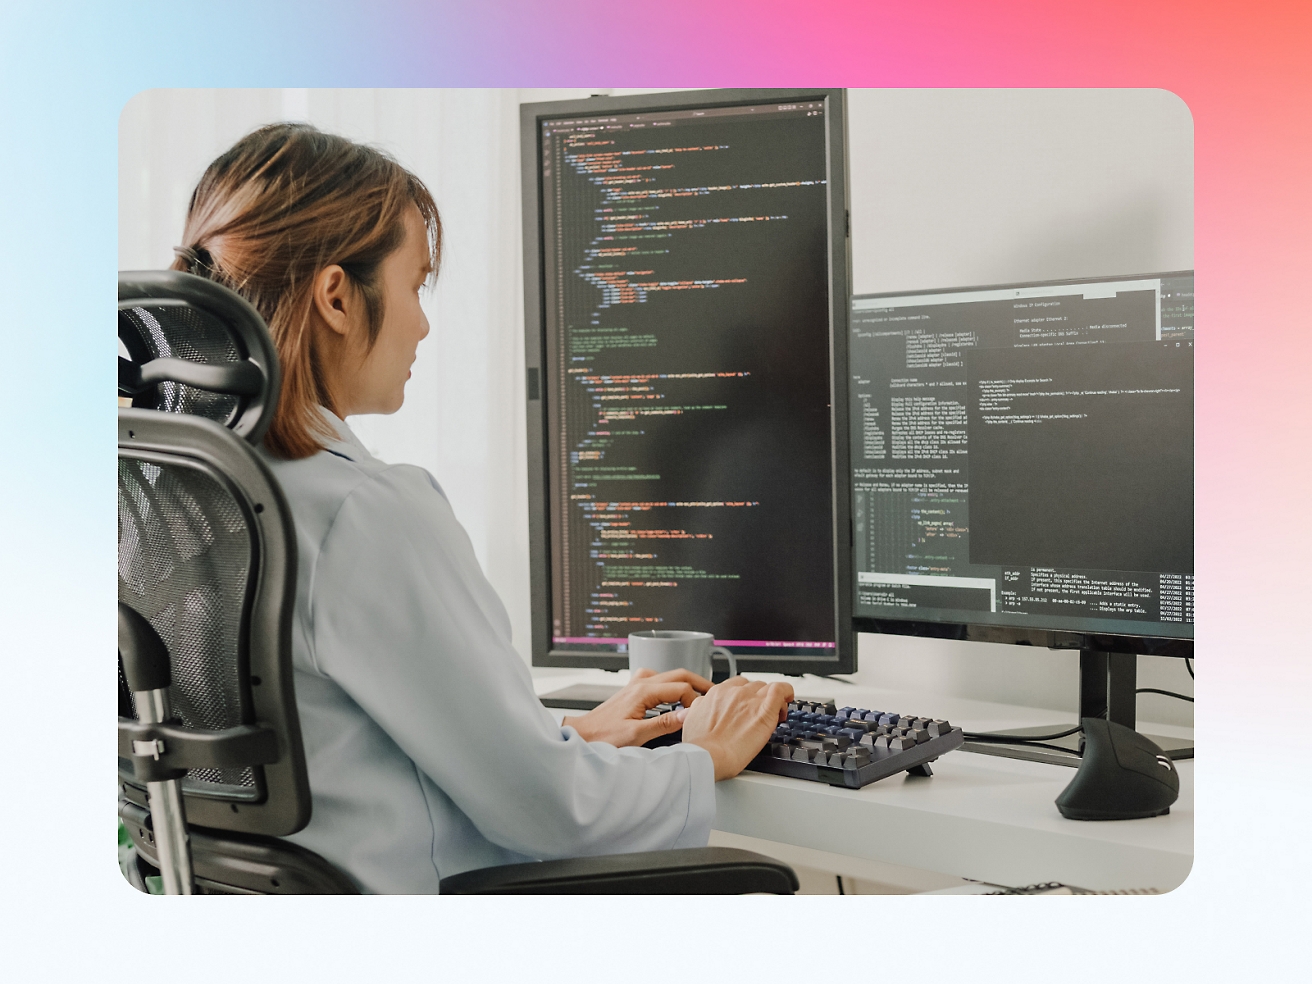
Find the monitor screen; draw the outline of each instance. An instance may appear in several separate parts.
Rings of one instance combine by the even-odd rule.
[[[859,626],[905,632],[897,623],[949,623],[1182,640],[1193,638],[1193,272],[854,297],[850,349],[855,613]]]
[[[853,666],[849,575],[845,398],[835,399],[848,314],[841,92],[804,94],[710,92],[525,106],[525,142],[536,150],[525,198],[536,197],[526,227],[535,661],[540,665],[624,666],[628,633],[652,629],[707,631],[738,656],[740,667],[836,670]]]

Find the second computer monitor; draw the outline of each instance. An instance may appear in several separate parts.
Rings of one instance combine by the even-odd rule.
[[[1193,632],[1193,274],[1185,272],[855,297],[850,350],[854,510],[855,614],[859,629],[1067,645],[1131,652],[1191,655]]]
[[[844,343],[849,312],[842,90],[734,90],[600,99],[522,107],[534,664],[624,667],[628,633],[647,629],[704,630],[737,654],[740,668],[840,672],[853,668]]]

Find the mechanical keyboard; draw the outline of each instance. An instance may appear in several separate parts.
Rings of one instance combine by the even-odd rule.
[[[855,707],[837,708],[832,700],[798,699],[789,704],[787,721],[780,724],[766,745],[746,769],[854,788],[858,788],[904,771],[915,775],[932,776],[929,763],[964,744],[963,730],[943,720]],[[650,717],[675,709],[677,705],[661,705],[648,711]],[[651,744],[679,741],[678,733]]]

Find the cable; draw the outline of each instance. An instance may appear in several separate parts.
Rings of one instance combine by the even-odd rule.
[[[1186,668],[1192,680],[1195,676],[1194,671],[1192,664],[1192,658],[1185,658],[1185,662]]]
[[[1080,725],[1076,725],[1064,731],[1052,734],[1027,736],[1023,735],[1010,735],[994,733],[985,733],[963,732],[965,738],[970,740],[1001,743],[1037,743],[1066,737],[1083,731]]]
[[[846,893],[844,889],[843,883],[841,875],[836,875],[837,885],[839,895],[845,895]]]
[[[1135,691],[1136,694],[1147,693],[1155,693],[1193,703],[1195,698],[1178,693],[1156,688],[1140,688]]]

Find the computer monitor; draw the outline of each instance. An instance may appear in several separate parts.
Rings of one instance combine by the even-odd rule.
[[[523,105],[522,126],[533,665],[624,669],[629,632],[653,629],[708,631],[735,654],[740,670],[851,672],[855,667],[851,577],[845,345],[850,309],[843,90],[717,90]]]
[[[1186,271],[854,297],[849,352],[853,493],[854,621],[859,630],[1071,648],[1094,654],[1193,655],[1193,273]],[[1103,701],[1131,702],[1115,716],[1133,720],[1133,663],[1104,657],[1084,672],[1087,677],[1121,666],[1120,680],[1101,684]]]

